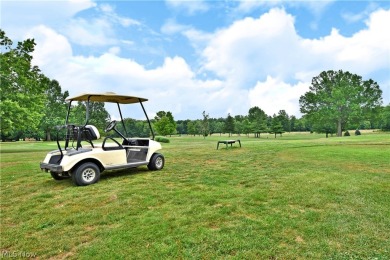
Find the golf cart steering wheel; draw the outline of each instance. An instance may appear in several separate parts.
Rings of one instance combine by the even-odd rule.
[[[106,132],[108,132],[114,129],[117,123],[117,122],[118,121],[114,120],[112,121],[106,126],[105,131]]]

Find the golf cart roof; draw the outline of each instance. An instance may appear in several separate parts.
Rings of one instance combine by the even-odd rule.
[[[68,101],[86,101],[107,102],[125,104],[137,103],[146,101],[149,99],[138,97],[123,95],[119,95],[113,92],[108,92],[104,93],[86,93],[76,96],[65,99]]]

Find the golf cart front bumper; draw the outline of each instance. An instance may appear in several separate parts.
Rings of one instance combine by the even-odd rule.
[[[44,163],[40,163],[40,167],[42,171],[44,171],[49,172],[47,171],[59,173],[63,172],[63,167],[61,165],[55,164]]]

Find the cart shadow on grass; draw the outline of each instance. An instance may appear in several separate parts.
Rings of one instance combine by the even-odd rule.
[[[121,169],[101,172],[100,179],[98,183],[102,182],[103,183],[110,180],[111,179],[115,179],[123,177],[130,177],[139,175],[144,174],[154,174],[148,170],[148,168],[139,167],[137,168]],[[66,186],[74,187],[73,183],[72,182],[72,178],[67,178],[62,180],[58,180],[53,183],[53,181],[50,177],[47,181],[56,186],[59,185],[64,185],[66,182]]]

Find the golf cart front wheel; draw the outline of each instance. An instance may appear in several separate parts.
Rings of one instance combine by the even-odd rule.
[[[99,168],[96,164],[89,162],[82,164],[76,168],[76,169],[72,174],[72,178],[74,183],[79,186],[84,186],[92,184],[97,182],[100,178],[100,170]]]
[[[149,170],[161,170],[164,166],[165,160],[163,155],[158,153],[154,153],[156,154],[153,154],[149,162],[148,167]]]

